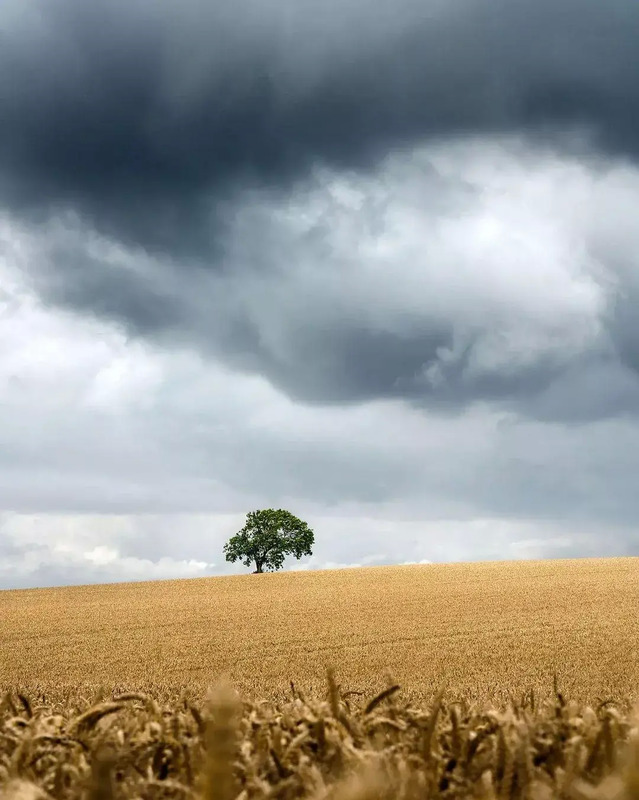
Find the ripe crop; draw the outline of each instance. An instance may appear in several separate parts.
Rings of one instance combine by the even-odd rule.
[[[639,797],[638,722],[632,711],[639,697],[639,666],[636,631],[639,614],[639,562],[638,558],[409,566],[316,572],[298,572],[0,593],[0,798],[35,800],[45,792],[53,798],[101,800],[166,797],[221,798],[296,798],[495,797]],[[234,688],[208,694],[222,677]]]
[[[323,800],[416,800],[420,798],[539,798],[568,797],[577,800],[635,800],[639,791],[639,706],[632,718],[625,718],[606,703],[581,709],[557,692],[554,704],[536,707],[534,694],[503,712],[468,705],[442,703],[441,692],[426,709],[395,701],[400,687],[389,687],[362,707],[354,707],[329,670],[327,699],[307,700],[292,687],[292,698],[283,705],[244,703],[224,684],[212,693],[202,709],[182,697],[162,706],[150,696],[128,693],[87,708],[76,698],[61,706],[32,706],[27,697],[7,694],[0,708],[0,795],[7,800],[111,800],[132,798],[180,797],[195,800],[265,800],[269,798]]]

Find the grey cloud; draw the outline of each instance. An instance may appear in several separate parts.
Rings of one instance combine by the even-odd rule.
[[[57,305],[117,322],[128,332],[171,348],[192,348],[239,371],[262,374],[290,397],[305,403],[344,404],[398,398],[444,414],[458,414],[473,402],[491,402],[542,419],[587,420],[637,411],[639,387],[633,353],[639,352],[633,306],[635,279],[631,263],[618,262],[619,251],[630,255],[638,244],[635,226],[618,211],[639,197],[639,173],[629,168],[599,174],[575,161],[564,161],[551,151],[535,150],[518,140],[503,140],[492,145],[481,142],[454,143],[390,158],[373,177],[321,171],[292,194],[264,190],[246,193],[222,241],[225,254],[222,270],[185,269],[181,263],[122,247],[88,232],[76,218],[62,219],[33,234],[29,270],[41,295]],[[481,229],[485,219],[499,227],[487,246]]]
[[[113,321],[131,335],[149,338],[165,347],[189,347],[242,371],[262,374],[293,398],[307,403],[340,404],[395,397],[445,413],[459,413],[472,402],[494,402],[544,419],[565,419],[572,404],[581,420],[634,411],[639,350],[631,256],[637,242],[630,235],[621,253],[616,228],[599,229],[597,220],[569,221],[579,197],[555,210],[569,230],[559,250],[518,252],[514,236],[505,252],[466,253],[457,240],[473,236],[462,224],[466,215],[482,211],[485,175],[473,178],[474,163],[441,167],[409,157],[416,145],[475,147],[481,136],[511,147],[499,134],[518,134],[520,143],[513,158],[534,169],[540,141],[594,173],[608,170],[611,156],[632,163],[639,153],[638,7],[627,0],[611,0],[606,5],[568,0],[461,0],[457,3],[400,1],[387,13],[371,0],[352,0],[332,9],[325,4],[230,2],[214,4],[62,0],[54,4],[11,1],[0,11],[0,200],[14,217],[43,239],[25,265],[45,302]],[[417,245],[380,258],[372,255],[378,233],[393,235],[392,195],[414,192],[410,172],[420,173],[427,188],[398,211],[421,209],[427,233]],[[518,302],[530,291],[525,278],[500,295],[506,269],[533,274],[557,263],[536,306]],[[361,194],[358,208],[312,196],[326,171]],[[604,373],[610,387],[576,403],[567,375],[586,387]],[[577,240],[619,282],[612,296],[573,241]],[[507,218],[503,239],[520,227],[528,244],[548,231],[524,231],[526,220]],[[282,218],[312,213],[315,201],[325,206],[307,227]],[[463,269],[472,259],[493,293]],[[385,164],[401,152],[409,154],[394,174]],[[444,236],[437,229],[453,222],[462,226]],[[487,192],[494,201],[504,188]],[[563,175],[553,179],[560,194]],[[553,295],[567,296],[563,307]]]
[[[161,271],[154,276],[141,274],[118,263],[110,264],[83,249],[79,251],[73,247],[61,244],[50,248],[49,253],[50,270],[46,283],[46,298],[48,302],[86,314],[103,318],[119,323],[136,335],[147,337],[160,337],[173,334],[189,325],[188,311],[163,283]]]
[[[316,161],[338,168],[368,168],[389,151],[425,138],[462,134],[585,128],[605,151],[635,156],[639,151],[639,93],[637,89],[639,10],[630,0],[612,0],[604,5],[573,0],[462,0],[456,3],[400,1],[386,14],[371,0],[352,0],[333,8],[318,0],[305,6],[283,0],[267,7],[247,0],[205,6],[193,0],[179,4],[98,0],[88,5],[77,0],[23,4],[16,0],[3,4],[0,57],[0,168],[5,202],[26,213],[70,206],[107,235],[162,252],[181,253],[215,261],[219,204],[235,187],[255,183],[280,187],[304,175]]]
[[[520,414],[542,421],[561,423],[568,426],[581,426],[596,419],[609,418],[636,417],[639,410],[639,382],[637,375],[639,368],[624,364],[625,358],[621,358],[621,363],[613,356],[607,358],[603,357],[593,358],[570,366],[548,386],[527,397],[519,397],[516,406]]]
[[[434,561],[579,555],[639,554],[636,525],[639,509],[634,478],[639,467],[639,442],[636,420],[626,419],[571,427],[496,415],[488,408],[470,409],[456,419],[434,418],[393,401],[346,408],[314,408],[292,403],[257,377],[244,377],[198,361],[124,342],[106,327],[31,308],[12,324],[0,318],[0,388],[4,408],[0,424],[0,508],[10,511],[0,523],[0,587],[199,575],[233,570],[220,558],[222,543],[239,528],[248,508],[287,506],[317,528],[318,545],[313,566],[361,563],[379,553],[389,562],[428,559]],[[3,382],[14,371],[22,380],[10,386]]]
[[[89,394],[82,380],[68,397],[56,397],[44,384],[31,398],[26,387],[5,403],[0,429],[0,508],[28,514],[139,514],[136,532],[139,548],[126,540],[125,554],[141,558],[154,552],[153,540],[174,542],[162,555],[196,559],[194,544],[187,535],[173,536],[181,524],[178,514],[235,513],[238,509],[289,506],[320,516],[351,503],[360,515],[390,507],[389,518],[399,509],[424,520],[467,519],[480,515],[497,518],[561,522],[578,528],[591,525],[631,526],[639,516],[639,503],[634,478],[639,468],[639,432],[634,419],[604,421],[568,427],[561,423],[521,422],[514,413],[498,422],[488,409],[477,409],[453,419],[434,418],[391,402],[348,408],[309,408],[294,405],[250,379],[211,374],[196,363],[182,369],[170,359],[172,366],[159,386],[139,386],[136,393],[149,400],[148,406],[97,411],[88,404]],[[91,363],[84,368],[90,386],[94,369]],[[143,514],[157,515],[145,524]],[[215,560],[205,548],[203,559]]]

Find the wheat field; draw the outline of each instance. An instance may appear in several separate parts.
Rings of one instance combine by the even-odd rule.
[[[187,580],[0,592],[0,687],[63,693],[83,687],[161,692],[188,689],[198,698],[221,676],[227,677],[244,698],[277,700],[288,696],[290,681],[309,695],[324,691],[326,667],[336,667],[345,690],[374,694],[385,686],[387,672],[416,699],[430,699],[445,684],[450,695],[475,701],[500,702],[534,689],[540,698],[552,696],[552,674],[556,672],[564,693],[577,701],[591,703],[607,697],[629,704],[639,692],[639,558],[618,558],[406,566],[232,576]]]
[[[190,800],[403,800],[463,798],[542,800],[639,800],[639,710],[637,642],[639,611],[639,558],[412,566],[232,577],[0,593],[0,797],[4,800],[150,800],[175,797]]]

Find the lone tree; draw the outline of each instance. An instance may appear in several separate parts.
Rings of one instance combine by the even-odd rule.
[[[256,567],[255,572],[274,571],[282,567],[286,555],[292,554],[298,559],[305,555],[312,555],[311,548],[314,542],[314,534],[307,524],[287,511],[267,509],[248,513],[245,526],[227,542],[224,548],[227,561],[232,562],[239,560],[248,568],[254,562]]]

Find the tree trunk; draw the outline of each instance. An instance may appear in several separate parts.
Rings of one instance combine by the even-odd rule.
[[[256,561],[256,569],[253,574],[256,574],[264,572],[263,571],[261,562]]]

